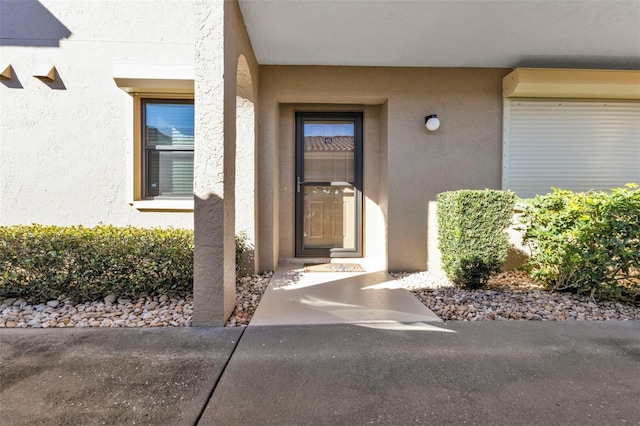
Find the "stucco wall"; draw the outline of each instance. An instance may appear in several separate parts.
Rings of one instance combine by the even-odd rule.
[[[242,212],[242,206],[236,206],[236,147],[240,145],[248,149],[255,148],[255,135],[253,147],[245,131],[237,132],[235,120],[240,119],[241,123],[250,123],[251,119],[246,119],[247,103],[257,98],[258,66],[236,1],[198,0],[195,5],[197,20],[197,33],[195,67],[195,100],[196,142],[194,166],[195,211],[194,216],[195,237],[194,268],[194,325],[223,325],[232,312],[235,305],[235,247],[234,242],[236,211]],[[237,199],[246,204],[254,204],[255,194],[244,194]],[[245,153],[238,162],[239,166],[252,161]],[[242,54],[241,67],[237,65]]]
[[[113,79],[113,64],[192,64],[194,59],[195,21],[193,5],[191,1],[118,2],[108,1],[67,1],[42,0],[30,2],[6,2],[3,6],[3,38],[0,42],[2,64],[12,64],[16,77],[0,84],[1,113],[0,168],[0,224],[27,224],[32,222],[63,225],[82,224],[91,226],[100,222],[118,225],[193,227],[192,212],[142,212],[132,207],[127,200],[133,180],[127,167],[131,154],[132,132],[129,126],[133,97],[118,88]],[[32,76],[39,64],[55,66],[60,77],[53,83],[45,83]]]
[[[502,113],[502,79],[510,70],[504,69],[406,68],[352,67],[263,66],[260,70],[260,113],[259,136],[261,148],[259,189],[267,193],[278,186],[278,180],[286,171],[274,171],[285,166],[270,152],[284,149],[279,124],[279,103],[380,105],[381,131],[379,149],[383,151],[379,158],[380,175],[387,176],[386,187],[381,187],[381,214],[386,215],[388,264],[389,270],[425,270],[428,262],[428,206],[439,192],[464,188],[469,189],[500,188],[501,180]],[[261,250],[276,250],[279,234],[271,232],[270,222],[261,222]],[[261,199],[261,209],[290,209],[288,203],[283,201],[283,191],[280,187],[272,198]],[[438,114],[442,124],[439,130],[431,133],[424,128],[424,116],[433,113]],[[268,269],[270,265],[263,263],[260,268]]]

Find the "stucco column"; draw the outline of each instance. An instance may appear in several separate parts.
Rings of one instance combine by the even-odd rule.
[[[233,195],[224,193],[233,190],[233,176],[224,184],[234,170],[227,170],[230,156],[234,156],[236,152],[226,152],[225,141],[229,135],[225,135],[225,118],[224,39],[224,12],[225,2],[213,0],[201,0],[194,3],[196,20],[195,79],[195,140],[194,163],[194,193],[195,197],[194,214],[195,249],[194,256],[194,302],[193,325],[204,325],[221,326],[231,314],[235,303],[234,203]]]

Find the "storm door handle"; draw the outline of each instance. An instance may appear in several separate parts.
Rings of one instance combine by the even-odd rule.
[[[300,192],[301,190],[301,185],[307,183],[303,181],[302,181],[300,177],[298,176],[296,181],[297,185],[297,192]]]

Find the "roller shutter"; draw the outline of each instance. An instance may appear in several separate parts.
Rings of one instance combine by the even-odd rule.
[[[505,99],[503,159],[503,189],[511,189],[524,199],[546,193],[553,187],[581,191],[592,189],[608,189],[632,182],[640,183],[640,101],[608,101],[525,99]]]

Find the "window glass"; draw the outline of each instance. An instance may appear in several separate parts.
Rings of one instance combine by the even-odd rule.
[[[175,101],[147,100],[143,103],[144,113],[144,135],[145,151],[144,160],[145,198],[151,198],[192,197],[193,191],[194,108],[192,101]]]
[[[319,122],[308,120],[304,121],[304,181],[309,182],[354,182],[354,161],[355,157],[354,142],[354,132],[355,126],[353,122],[341,121],[325,121]]]

